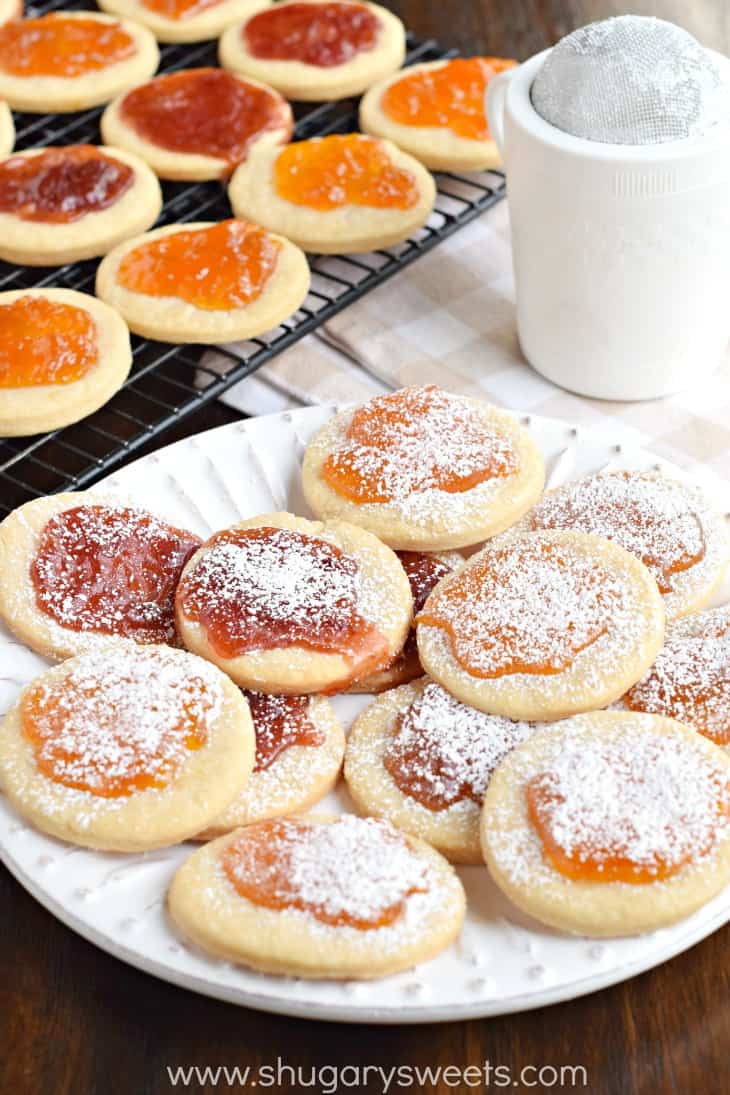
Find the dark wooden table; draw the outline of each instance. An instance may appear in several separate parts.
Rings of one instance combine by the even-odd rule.
[[[712,1095],[730,1091],[730,959],[730,926],[666,965],[624,984],[573,1002],[522,1015],[430,1027],[347,1027],[268,1016],[211,1001],[158,981],[122,964],[71,933],[35,903],[4,869],[0,869],[0,1095],[93,1095],[141,1095],[172,1090],[166,1066],[257,1066],[281,1060],[301,1072],[299,1082],[284,1082],[280,1089],[320,1093],[334,1090],[328,1071],[315,1082],[310,1070],[325,1065],[379,1066],[387,1070],[399,1066],[507,1066],[515,1078],[525,1066],[583,1065],[590,1095],[657,1095],[664,1092]],[[624,4],[607,0],[403,0],[389,3],[420,36],[434,35],[461,50],[525,58],[584,22],[626,10]],[[725,0],[632,0],[632,11],[676,19],[713,47],[730,53],[730,4]],[[183,436],[234,419],[234,413],[216,405],[203,410],[174,435]],[[439,1082],[414,1082],[411,1089],[440,1092],[481,1090],[472,1071],[460,1084],[450,1072]],[[358,1087],[354,1072],[344,1072],[338,1089],[381,1093],[385,1086],[374,1073]],[[523,1082],[510,1082],[511,1090],[539,1092],[556,1087],[547,1071],[541,1084],[530,1071]],[[491,1087],[504,1086],[504,1073],[493,1073]],[[215,1090],[212,1086],[193,1083],[188,1090]],[[409,1090],[393,1081],[390,1091]]]

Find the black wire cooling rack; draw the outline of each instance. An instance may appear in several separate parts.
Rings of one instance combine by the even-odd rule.
[[[24,501],[49,493],[89,486],[149,442],[239,381],[426,252],[502,198],[505,192],[505,179],[498,171],[477,175],[437,174],[438,194],[436,212],[429,225],[404,244],[365,255],[329,257],[310,256],[312,287],[304,306],[283,325],[267,335],[238,346],[236,352],[217,347],[216,368],[210,367],[205,346],[174,346],[133,337],[134,363],[126,385],[101,409],[75,425],[31,438],[0,439],[0,519]],[[99,142],[100,108],[78,114],[54,115],[15,114],[16,149],[62,144]],[[163,184],[164,208],[159,223],[222,219],[232,215],[224,190],[219,183]],[[55,286],[93,292],[97,261],[86,261],[48,270],[0,263],[0,290]],[[295,105],[297,140],[357,129],[357,103],[349,102]],[[160,72],[216,63],[216,42],[161,46]],[[407,64],[453,56],[434,41],[419,41],[409,35]],[[35,15],[59,8],[84,8],[91,5],[52,0],[27,12]]]

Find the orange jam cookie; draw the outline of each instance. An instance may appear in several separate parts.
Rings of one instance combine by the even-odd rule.
[[[117,645],[119,638],[141,643],[177,643],[174,616],[174,594],[183,567],[202,542],[195,534],[175,527],[144,510],[100,494],[68,492],[31,501],[15,511],[0,526],[0,564],[8,577],[0,597],[0,617],[24,642],[41,653],[61,658]]]
[[[726,606],[677,621],[668,628],[664,644],[654,663],[643,678],[623,697],[622,704],[630,709],[673,718],[686,723],[719,745],[730,746],[730,609]]]
[[[177,591],[177,623],[185,645],[217,663],[244,687],[284,694],[339,690],[368,671],[387,665],[402,645],[407,632],[412,605],[408,581],[395,555],[368,533],[341,523],[325,525],[284,514],[274,514],[248,521],[212,536],[187,564]]]
[[[251,712],[256,740],[256,754],[254,770],[246,786],[226,811],[200,835],[200,839],[209,839],[244,825],[283,815],[302,812],[312,807],[332,788],[338,779],[345,751],[344,732],[329,701],[321,696],[272,695],[244,690]]]
[[[618,698],[651,664],[663,640],[664,610],[656,582],[644,565],[623,549],[603,539],[583,533],[542,532],[496,541],[470,559],[459,572],[440,581],[416,619],[419,654],[426,671],[459,699],[490,713],[518,719],[551,719],[603,706]]]
[[[397,70],[405,58],[405,31],[399,19],[382,6],[357,0],[291,0],[257,11],[224,33],[220,45],[220,61],[225,67],[264,80],[292,100],[330,100],[359,95],[375,82]]]
[[[405,239],[428,220],[435,200],[435,184],[426,171],[415,161],[388,142],[354,132],[295,142],[282,149],[259,149],[235,172],[228,193],[235,212],[286,236],[308,251],[342,253],[377,249]]]
[[[455,552],[430,553],[402,551],[396,553],[409,581],[414,605],[414,616],[420,612],[433,588],[440,580],[463,564],[463,556]],[[381,692],[386,689],[407,683],[421,675],[422,671],[418,655],[415,626],[413,624],[401,651],[387,668],[354,683],[350,688],[350,692]]]
[[[121,312],[133,331],[145,337],[178,343],[222,343],[258,336],[284,322],[303,302],[309,290],[309,271],[305,257],[292,243],[246,221],[230,219],[215,223],[200,222],[166,227],[134,238],[115,248],[102,262],[97,273],[96,294]]]
[[[131,366],[131,352],[127,327],[116,312],[87,294],[61,289],[33,289],[0,293],[0,391],[2,395],[0,414],[0,436],[22,436],[60,427],[76,421],[100,407],[124,382]]]
[[[128,17],[150,29],[160,43],[183,43],[204,41],[217,38],[225,29],[255,10],[265,6],[270,0],[99,0],[99,5],[104,11]]]
[[[426,679],[391,690],[378,698],[358,717],[348,737],[344,777],[359,812],[388,819],[401,830],[427,841],[454,863],[483,863],[479,834],[479,821],[483,800],[491,775],[507,754],[533,734],[533,725],[486,714],[459,702],[435,682]]]
[[[698,488],[669,479],[655,471],[614,471],[571,482],[547,493],[526,517],[520,526],[522,530],[570,529],[602,536],[619,544],[642,560],[654,576],[663,595],[668,619],[682,616],[704,606],[722,582],[730,557],[730,542],[723,517],[714,513]]]
[[[176,874],[168,898],[170,914],[182,933],[209,951],[266,971],[317,978],[380,977],[432,957],[452,941],[462,925],[465,895],[453,870],[432,848],[397,831],[387,822],[351,817],[278,819],[253,824],[203,847]]]
[[[103,254],[121,240],[150,227],[159,213],[162,201],[159,183],[145,163],[123,152],[84,144],[22,151],[0,163],[0,256],[3,260],[32,265],[49,265],[71,262]]]
[[[680,722],[647,714],[594,712],[539,731],[507,756],[493,776],[486,793],[482,822],[483,851],[494,880],[522,909],[551,926],[591,935],[627,935],[656,929],[684,918],[720,891],[730,879],[730,757]]]
[[[474,57],[432,62],[412,66],[375,84],[362,100],[360,111],[361,126],[365,131],[394,141],[432,169],[478,170],[499,166],[499,154],[488,127],[485,103],[488,82],[497,74],[515,66],[515,61],[494,57]]]
[[[0,749],[0,770],[4,789],[15,808],[45,833],[83,846],[131,852],[175,843],[195,834],[225,808],[244,785],[253,766],[254,740],[248,705],[235,686],[213,666],[185,652],[159,646],[119,646],[111,655],[95,653],[75,657],[48,671],[26,688],[3,722]]]
[[[362,525],[399,550],[436,550],[475,544],[510,526],[533,504],[542,489],[544,473],[540,454],[529,436],[510,416],[480,401],[450,394],[432,385],[409,387],[385,396],[378,396],[354,410],[337,414],[315,436],[306,450],[303,466],[303,487],[310,506],[320,516],[341,517]]]
[[[35,112],[80,110],[106,102],[118,93],[151,76],[157,67],[159,56],[156,43],[149,31],[133,23],[90,12],[54,12],[41,16],[8,22],[0,27],[0,94],[13,109]]]
[[[161,75],[122,96],[107,108],[100,123],[106,143],[120,146],[144,159],[161,179],[202,180],[226,177],[258,147],[277,146],[289,140],[294,125],[290,106],[276,91],[264,85],[217,68],[197,68]]]

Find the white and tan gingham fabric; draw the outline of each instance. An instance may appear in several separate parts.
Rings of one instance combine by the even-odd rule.
[[[644,447],[689,469],[698,464],[730,477],[730,351],[717,372],[685,392],[663,400],[634,403],[603,402],[575,396],[550,383],[530,368],[521,354],[516,337],[507,203],[503,201],[331,320],[319,334],[308,336],[226,394],[225,401],[249,414],[259,414],[312,403],[355,401],[411,383],[435,382],[446,389],[478,395],[521,413],[546,415]]]

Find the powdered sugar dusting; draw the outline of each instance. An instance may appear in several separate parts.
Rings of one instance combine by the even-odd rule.
[[[115,798],[169,784],[178,774],[190,752],[191,736],[197,735],[196,748],[206,744],[208,729],[220,708],[222,696],[219,674],[214,668],[192,657],[169,649],[120,649],[113,658],[91,653],[67,664],[67,673],[43,677],[25,693],[20,703],[24,728],[33,717],[33,745],[37,767],[56,784],[95,796]]]
[[[724,608],[679,621],[667,633],[664,646],[646,676],[630,690],[624,701],[631,709],[675,718],[693,726],[701,733],[722,745],[730,745],[730,609]]]
[[[459,702],[435,682],[428,682],[422,692],[405,711],[384,752],[383,762],[403,793],[420,801],[433,810],[446,809],[458,803],[468,802],[476,809],[481,805],[491,774],[508,753],[533,733],[534,725],[484,713]]]
[[[551,760],[546,771],[535,776],[538,788],[549,796],[548,817],[551,836],[566,855],[581,862],[593,860],[600,870],[610,858],[621,857],[655,875],[666,868],[675,869],[706,852],[716,842],[717,829],[727,829],[730,792],[727,773],[720,773],[710,759],[700,755],[685,740],[657,733],[634,734],[629,728],[610,741],[566,741],[558,755]]]
[[[704,527],[707,517],[707,506],[699,492],[655,473],[618,471],[589,477],[566,485],[544,497],[530,513],[529,519],[532,529],[572,529],[601,536],[617,543],[642,560],[651,571],[663,592],[671,592],[675,587],[677,577],[704,560],[706,551]]]

